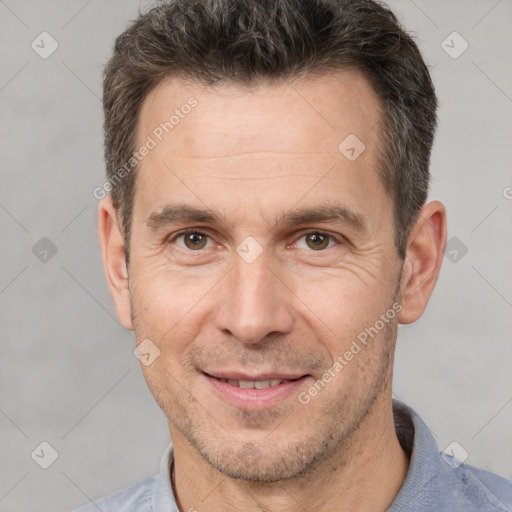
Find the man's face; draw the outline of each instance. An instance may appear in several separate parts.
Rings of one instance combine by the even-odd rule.
[[[389,386],[397,319],[377,322],[395,303],[401,265],[394,244],[393,205],[376,173],[380,107],[376,96],[364,77],[349,71],[296,83],[267,85],[251,91],[224,84],[214,89],[167,80],[147,97],[140,114],[138,139],[141,146],[151,135],[157,144],[142,161],[134,198],[129,275],[131,311],[137,342],[150,339],[161,352],[151,365],[142,367],[149,387],[167,416],[174,445],[195,448],[212,466],[233,477],[267,482],[300,475],[344,444]],[[192,97],[198,102],[161,141],[154,136],[154,130]],[[354,339],[361,349],[349,360],[343,355],[353,347]],[[308,391],[319,378],[325,383],[314,392]],[[357,339],[367,328],[367,339],[366,346]],[[199,217],[193,209],[204,210],[209,216]],[[335,364],[340,356],[345,362],[341,370]],[[323,377],[331,367],[331,379]],[[315,215],[313,211],[338,215]]]

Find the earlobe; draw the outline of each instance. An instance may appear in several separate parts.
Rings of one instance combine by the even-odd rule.
[[[116,309],[118,317],[122,325],[126,328],[132,330],[131,310],[129,293],[128,272],[126,265],[126,257],[123,237],[117,211],[113,205],[111,197],[107,196],[100,202],[98,224],[100,242],[104,267],[108,284]]]
[[[427,305],[439,275],[446,244],[446,213],[444,205],[438,201],[434,201],[423,206],[420,212],[418,219],[412,229],[409,238],[402,280],[402,304],[403,308],[398,317],[399,323],[405,324],[414,322],[421,316]]]

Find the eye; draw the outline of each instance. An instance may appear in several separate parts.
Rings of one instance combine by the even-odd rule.
[[[198,231],[189,230],[180,233],[174,237],[171,241],[176,243],[178,240],[182,240],[182,243],[177,243],[177,245],[185,249],[193,251],[198,251],[207,247],[209,236],[202,232]],[[213,242],[210,240],[211,244]]]
[[[306,234],[299,238],[296,244],[299,248],[311,249],[315,251],[321,251],[331,247],[336,244],[335,238],[331,235],[321,232],[315,231]],[[299,241],[304,240],[304,243],[301,248]]]

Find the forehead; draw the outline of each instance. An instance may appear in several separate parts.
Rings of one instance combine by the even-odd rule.
[[[197,204],[207,196],[212,207],[216,202],[225,209],[228,198],[236,197],[239,204],[231,201],[232,209],[245,209],[244,199],[257,197],[259,204],[268,203],[274,211],[279,204],[284,209],[290,207],[305,189],[311,188],[307,199],[317,202],[326,199],[333,202],[342,188],[345,203],[358,207],[372,194],[372,208],[377,211],[384,207],[383,198],[375,196],[375,188],[383,188],[376,173],[381,107],[378,97],[364,76],[353,71],[344,71],[305,79],[262,84],[249,88],[226,83],[213,87],[172,79],[163,80],[147,97],[140,112],[137,135],[139,147],[151,138],[152,148],[139,165],[134,210],[139,206],[144,216],[150,208],[157,210],[168,202],[187,195],[188,200]]]
[[[297,154],[302,148],[304,153],[311,152],[338,155],[340,143],[353,133],[366,145],[370,146],[376,142],[378,131],[376,127],[381,114],[381,105],[375,92],[363,75],[354,71],[341,71],[292,81],[285,80],[248,87],[231,83],[223,83],[214,87],[206,87],[198,83],[169,79],[162,81],[146,98],[139,117],[138,138],[141,144],[147,135],[156,133],[157,141],[175,150],[175,158],[186,157],[214,158],[254,152],[269,152]],[[191,102],[196,103],[195,107],[188,106]]]

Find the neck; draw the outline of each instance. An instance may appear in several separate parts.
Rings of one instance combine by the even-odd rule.
[[[390,394],[377,400],[374,407],[355,431],[328,460],[323,461],[302,477],[271,483],[257,483],[238,480],[227,477],[211,467],[178,433],[172,432],[174,451],[174,464],[175,474],[173,482],[177,504],[182,511],[207,509],[211,512],[222,512],[240,510],[251,511],[271,510],[275,512],[286,512],[306,510],[313,512],[336,510],[340,512],[375,512],[387,510],[404,482],[410,462],[400,445],[395,433]]]

